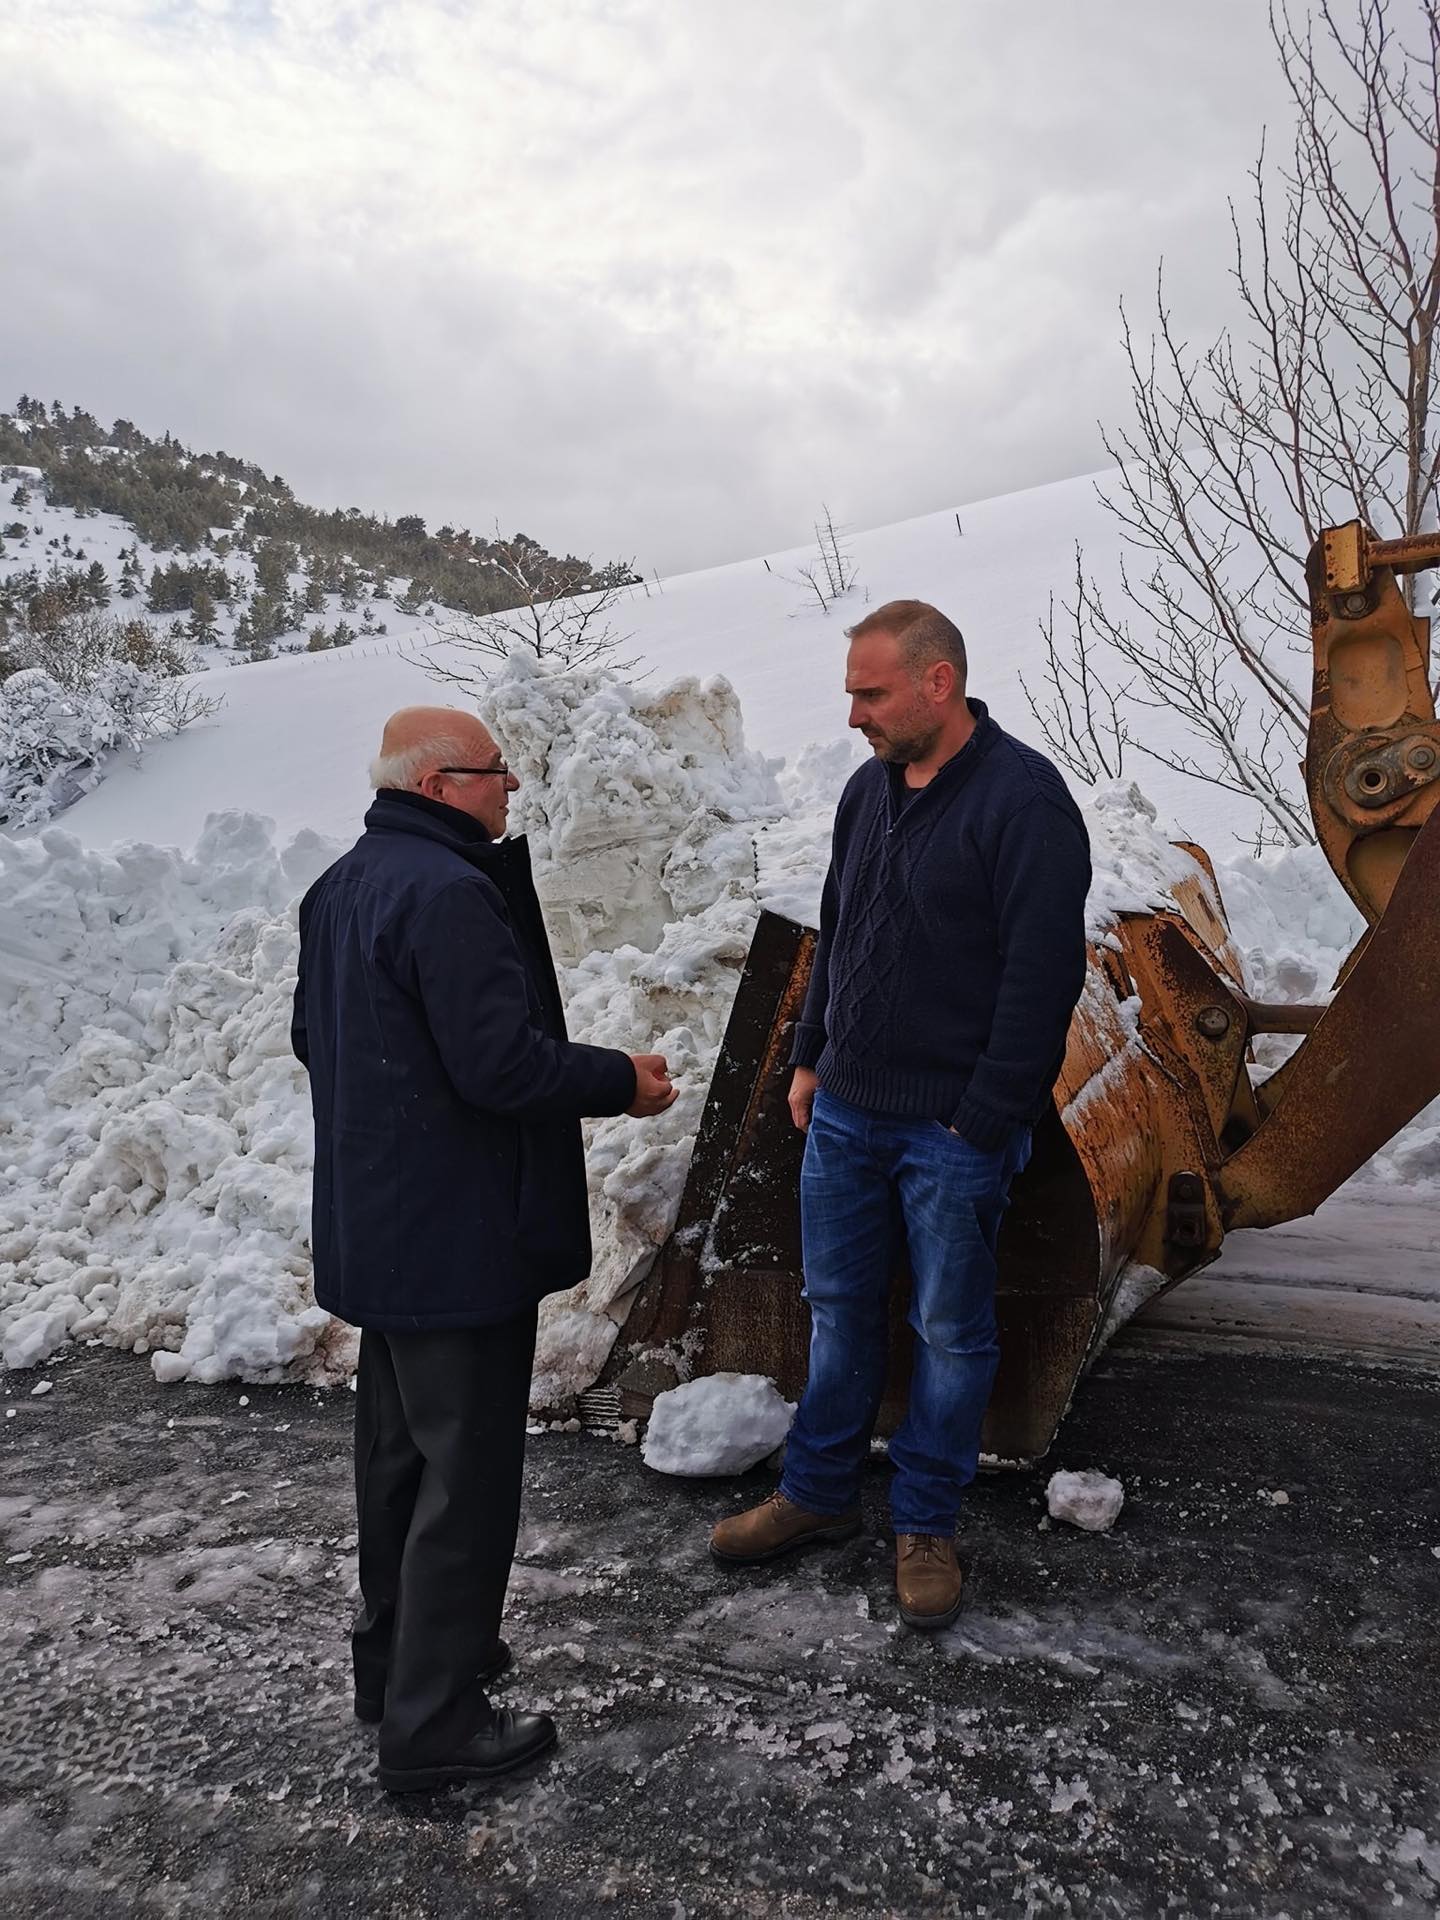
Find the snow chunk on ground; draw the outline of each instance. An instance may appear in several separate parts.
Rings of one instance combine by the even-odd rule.
[[[1108,1532],[1118,1517],[1124,1502],[1124,1489],[1119,1481],[1095,1469],[1084,1469],[1076,1471],[1059,1471],[1051,1476],[1046,1489],[1047,1510],[1051,1518],[1061,1520],[1087,1531]]]
[[[763,1461],[786,1438],[795,1409],[767,1377],[722,1372],[688,1382],[656,1396],[642,1450],[643,1461],[657,1472],[693,1477],[730,1475],[743,1472]]]

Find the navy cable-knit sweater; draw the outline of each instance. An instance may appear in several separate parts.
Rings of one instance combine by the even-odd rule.
[[[969,700],[977,725],[964,747],[906,802],[902,770],[873,760],[853,775],[839,801],[813,974],[792,1052],[792,1063],[816,1069],[821,1088],[867,1110],[944,1121],[980,1150],[993,1151],[1042,1114],[1062,1062],[1070,1017],[1083,985],[1086,963],[1084,908],[1090,880],[1089,845],[1081,816],[1057,770],[1043,755],[1005,733],[978,699]]]

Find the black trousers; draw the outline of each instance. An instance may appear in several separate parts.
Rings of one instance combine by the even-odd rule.
[[[398,1333],[362,1332],[356,1392],[355,1456],[361,1608],[351,1632],[356,1692],[385,1702],[379,1749],[387,1764],[423,1763],[448,1753],[487,1723],[491,1708],[477,1675],[495,1651],[518,1527],[529,1386],[537,1328],[535,1309],[491,1327]]]

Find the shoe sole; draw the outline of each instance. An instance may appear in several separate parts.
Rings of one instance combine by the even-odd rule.
[[[921,1614],[913,1612],[900,1603],[898,1610],[902,1622],[914,1630],[924,1632],[942,1629],[954,1623],[962,1609],[964,1598],[963,1594],[952,1607],[943,1613],[935,1614]]]
[[[381,1767],[377,1769],[378,1784],[386,1791],[393,1794],[438,1790],[471,1782],[498,1779],[522,1769],[551,1751],[557,1745],[558,1733],[553,1730],[548,1739],[502,1764],[486,1767],[470,1764],[414,1769],[394,1770]]]
[[[383,1719],[383,1700],[357,1695],[354,1700],[354,1715],[357,1720],[368,1725],[379,1724]],[[482,1685],[487,1687],[509,1671],[514,1663],[513,1651],[507,1650],[506,1656],[481,1672],[478,1677]]]
[[[711,1557],[721,1564],[735,1566],[764,1564],[805,1547],[818,1544],[836,1544],[855,1536],[861,1530],[861,1520],[857,1517],[832,1527],[812,1530],[759,1553],[738,1554],[728,1553],[711,1543],[710,1548]]]

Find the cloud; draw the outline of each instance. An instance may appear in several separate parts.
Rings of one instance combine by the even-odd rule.
[[[931,0],[666,7],[657,0],[567,0],[566,4],[216,0],[167,7],[125,0],[12,0],[0,42],[11,98],[0,142],[0,246],[16,273],[0,314],[0,377],[253,457],[310,497],[485,527],[495,519],[561,545],[671,569],[799,543],[822,494],[847,521],[866,525],[1095,467],[1102,457],[1094,422],[1124,409],[1114,310],[1121,291],[1144,297],[1163,251],[1177,314],[1201,337],[1227,317],[1224,197],[1238,191],[1277,89],[1250,0],[1175,11],[1127,0],[1082,9],[1050,0],[1004,10]]]

